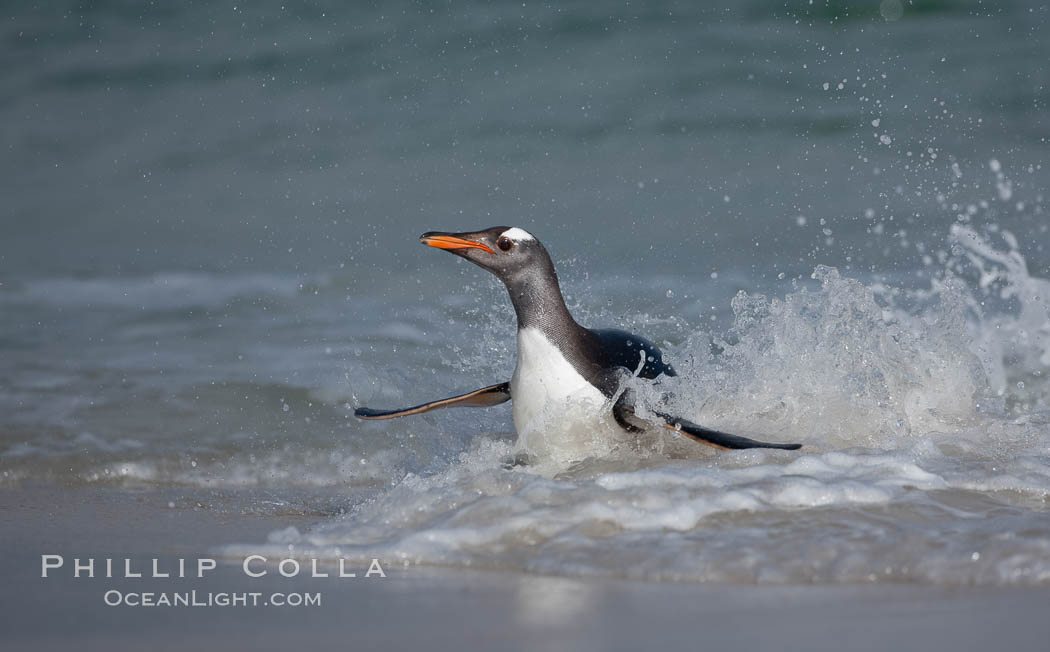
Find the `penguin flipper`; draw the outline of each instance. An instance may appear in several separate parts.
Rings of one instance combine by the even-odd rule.
[[[354,415],[359,418],[366,420],[382,420],[424,413],[437,409],[452,407],[489,407],[503,403],[511,399],[509,381],[489,386],[464,394],[426,403],[408,408],[388,410],[378,410],[365,407],[355,408]]]
[[[801,448],[801,444],[785,444],[764,442],[703,427],[690,421],[659,412],[654,413],[664,422],[658,425],[686,435],[698,442],[716,448],[725,450],[734,449],[765,448],[789,450],[797,450]],[[613,407],[614,418],[621,426],[630,431],[639,429],[639,424],[644,423],[635,413],[634,407],[622,398]]]
[[[789,450],[797,450],[801,448],[801,444],[789,444],[764,442],[707,428],[683,419],[677,418],[669,415],[659,414],[666,422],[662,426],[671,430],[678,431],[703,444],[721,449],[739,449],[762,448]]]

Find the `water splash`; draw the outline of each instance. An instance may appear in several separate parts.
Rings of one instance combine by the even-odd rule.
[[[781,299],[740,292],[733,300],[734,325],[724,337],[694,337],[677,354],[680,375],[669,407],[676,413],[705,424],[730,431],[751,430],[766,438],[797,439],[822,449],[857,445],[879,447],[891,446],[900,438],[971,425],[976,415],[974,397],[982,382],[979,363],[971,351],[960,296],[946,290],[934,308],[920,315],[908,315],[879,300],[873,288],[843,276],[834,268],[818,266],[811,277],[821,283],[817,291],[801,286]]]

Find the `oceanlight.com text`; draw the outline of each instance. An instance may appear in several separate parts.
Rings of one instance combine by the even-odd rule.
[[[275,592],[271,593],[255,592],[220,592],[189,590],[185,591],[145,592],[132,591],[124,592],[112,588],[103,594],[105,605],[113,607],[302,607],[321,606],[321,592]]]

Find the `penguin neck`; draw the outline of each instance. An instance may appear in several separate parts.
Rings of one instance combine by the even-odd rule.
[[[540,330],[553,342],[563,341],[565,337],[584,330],[574,319],[566,306],[553,265],[550,265],[505,283],[515,310],[519,329],[532,328]]]

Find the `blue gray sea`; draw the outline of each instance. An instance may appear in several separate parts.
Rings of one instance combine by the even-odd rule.
[[[429,566],[655,581],[801,584],[912,582],[995,586],[1050,585],[1050,93],[1050,7],[1035,1],[921,0],[646,2],[9,2],[0,13],[0,487],[253,491],[244,511],[316,511],[315,523],[247,540],[232,531],[218,552],[234,557],[246,550]],[[542,239],[557,265],[569,307],[583,325],[630,329],[658,343],[678,372],[676,410],[696,422],[758,438],[803,443],[801,452],[626,446],[551,472],[501,466],[516,438],[509,407],[439,412],[377,424],[353,419],[353,408],[410,406],[508,379],[515,365],[514,318],[504,288],[483,270],[417,243],[422,231],[475,229],[518,225]]]

